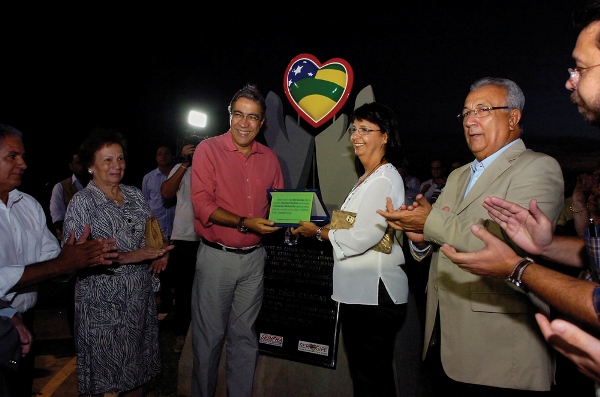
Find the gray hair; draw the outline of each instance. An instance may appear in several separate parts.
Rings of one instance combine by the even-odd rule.
[[[487,85],[493,85],[503,87],[507,90],[506,106],[510,107],[512,109],[519,109],[522,113],[524,106],[525,102],[525,98],[523,93],[519,86],[514,82],[508,79],[500,78],[489,77],[485,77],[478,80],[471,85],[470,91],[473,91]]]

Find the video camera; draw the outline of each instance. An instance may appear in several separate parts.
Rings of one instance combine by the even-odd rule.
[[[178,153],[181,153],[182,150],[185,145],[193,145],[194,147],[198,145],[201,141],[205,139],[206,138],[195,134],[188,136],[187,139],[182,141],[179,148],[178,149]],[[186,155],[180,154],[176,159],[176,163],[192,162],[192,156],[190,155]]]

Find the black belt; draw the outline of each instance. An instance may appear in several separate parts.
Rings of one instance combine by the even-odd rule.
[[[209,247],[219,250],[239,254],[247,254],[252,252],[261,247],[260,245],[255,246],[247,248],[231,248],[223,246],[222,244],[211,242],[203,238],[202,239],[202,243]]]

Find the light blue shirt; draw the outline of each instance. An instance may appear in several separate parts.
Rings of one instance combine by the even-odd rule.
[[[490,156],[481,161],[481,162],[475,159],[470,165],[471,172],[471,176],[465,192],[465,196],[471,189],[478,179],[483,173],[488,166],[496,159],[506,150],[517,142],[522,140],[520,138],[506,145],[494,153]]]
[[[157,168],[144,175],[142,183],[142,191],[154,216],[156,217],[163,232],[166,237],[170,237],[172,233],[176,206],[165,207],[165,201],[162,196],[160,190],[162,183],[168,178]]]
[[[491,163],[499,157],[502,153],[521,139],[520,138],[506,145],[494,153],[490,156],[483,160],[481,162],[475,159],[470,165],[471,173],[470,179],[465,192],[465,197],[471,189],[485,170]],[[426,254],[430,250],[431,245],[428,246],[422,249],[417,248],[411,240],[410,243],[415,253],[422,255]]]
[[[0,315],[1,317],[5,317],[12,318],[17,312],[17,310],[11,307],[7,307],[7,308],[0,309]]]
[[[60,221],[64,221],[67,205],[64,201],[64,189],[62,183],[58,181],[54,186],[51,194],[50,205],[49,209],[53,224],[54,223]],[[72,182],[77,187],[77,191],[81,191],[84,187],[74,174],[73,174],[71,178]]]

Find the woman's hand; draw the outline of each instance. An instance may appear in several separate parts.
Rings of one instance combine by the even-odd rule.
[[[151,269],[157,273],[165,269],[168,261],[168,252],[174,248],[174,245],[169,245],[158,248],[144,247],[133,251],[125,252],[120,252],[117,262],[121,265],[126,264],[135,264],[151,260]],[[158,260],[156,265],[153,263]]]
[[[163,251],[162,255],[152,261],[150,265],[150,270],[157,274],[166,269],[168,263],[169,255],[169,251],[173,249],[175,245],[164,245],[162,249]]]
[[[169,252],[165,252],[163,255],[156,259],[151,262],[149,267],[152,272],[157,274],[161,272],[166,269],[168,262],[169,256]]]
[[[316,236],[318,228],[319,228],[315,223],[307,221],[300,221],[298,227],[296,228],[291,227],[292,234],[296,235],[300,234],[305,237],[311,238]]]

